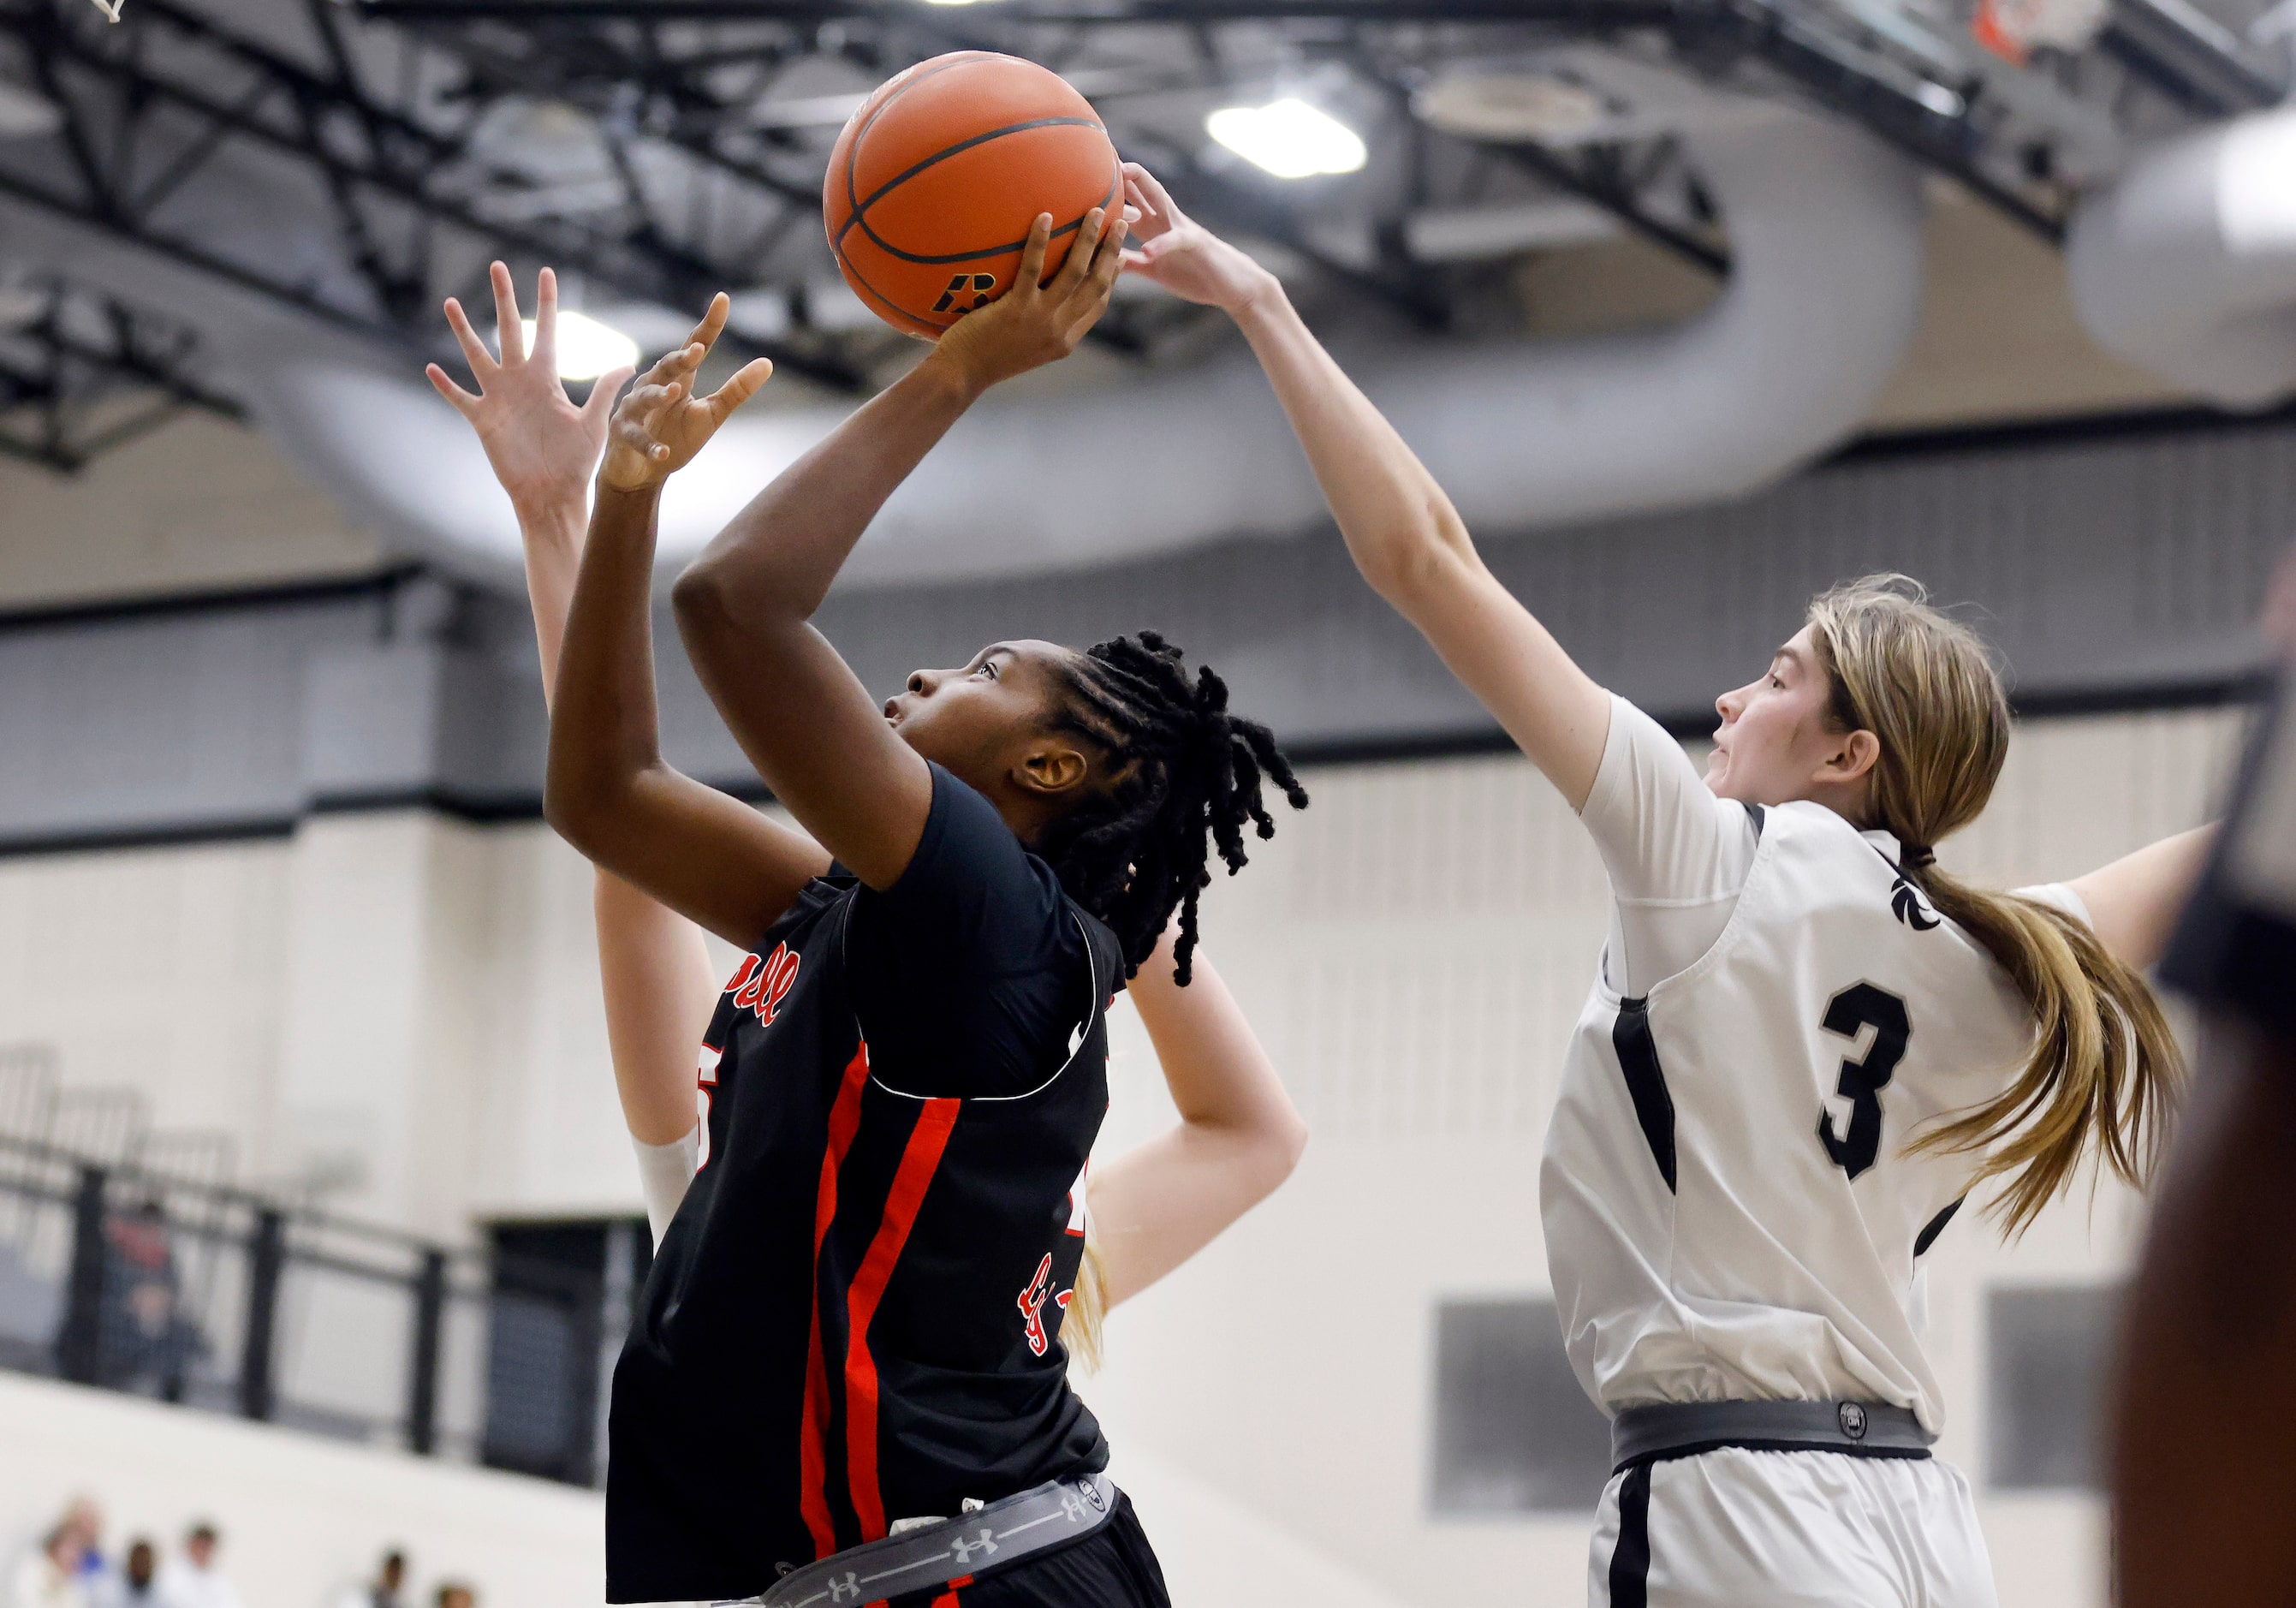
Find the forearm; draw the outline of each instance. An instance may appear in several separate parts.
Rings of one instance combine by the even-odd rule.
[[[980,392],[956,365],[940,361],[937,352],[857,411],[745,507],[684,574],[676,592],[687,636],[784,627],[810,619],[868,525],[886,501],[971,406]]]
[[[696,1054],[707,1029],[716,990],[708,951],[700,929],[625,881],[602,870],[596,874],[594,902],[607,1030],[617,1087],[627,1125],[635,1138],[656,1146],[683,1138],[693,1129],[697,1115],[694,1097]]]
[[[2086,906],[2093,930],[2109,952],[2127,965],[2142,970],[2158,963],[2214,846],[2218,829],[2213,824],[2154,842],[2070,883]]]
[[[535,506],[517,505],[529,595],[533,612],[545,701],[554,689],[565,627],[576,585],[586,521],[583,499],[578,496]]]
[[[611,863],[600,851],[599,832],[611,826],[614,802],[660,761],[650,617],[658,491],[624,492],[600,487],[566,626],[552,707],[545,812],[553,825],[595,862]]]
[[[1168,941],[1136,977],[1131,991],[1183,1120],[1175,1128],[1094,1167],[1088,1196],[1111,1306],[1136,1294],[1185,1262],[1283,1182],[1304,1151],[1308,1130],[1238,1007],[1201,952],[1193,963],[1193,981],[1183,990],[1169,980]]]
[[[1242,307],[1236,316],[1292,423],[1359,570],[1371,586],[1412,623],[1576,809],[1584,802],[1595,781],[1609,723],[1609,695],[1584,674],[1543,625],[1487,570],[1449,499],[1419,459],[1301,322],[1278,287],[1271,286]]]
[[[1193,955],[1191,983],[1183,989],[1172,979],[1168,935],[1128,986],[1134,1005],[1157,1054],[1172,1099],[1185,1122],[1267,1139],[1273,1149],[1295,1153],[1307,1131],[1272,1062],[1225,983],[1201,948]]]
[[[1308,328],[1273,277],[1235,316],[1296,431],[1353,559],[1374,589],[1409,614],[1411,599],[1432,573],[1449,564],[1480,567],[1468,534],[1447,495],[1405,441]]]

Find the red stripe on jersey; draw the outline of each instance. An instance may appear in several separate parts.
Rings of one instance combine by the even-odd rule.
[[[848,1293],[848,1353],[846,1366],[846,1416],[849,1481],[864,1543],[878,1540],[888,1533],[876,1469],[879,1382],[867,1339],[868,1330],[942,1155],[963,1102],[955,1097],[925,1100],[897,1170],[878,1229]]]
[[[948,1589],[942,1595],[934,1599],[930,1608],[961,1608],[958,1596],[958,1588],[973,1585],[973,1577],[966,1575],[947,1582]]]
[[[867,1046],[864,1040],[847,1067],[832,1112],[818,1187],[812,1271],[813,1291],[807,1376],[800,1440],[800,1504],[819,1559],[839,1551],[827,1501],[825,1435],[831,1406],[820,1311],[820,1252],[836,1213],[839,1172],[858,1126],[863,1093],[868,1072]]]

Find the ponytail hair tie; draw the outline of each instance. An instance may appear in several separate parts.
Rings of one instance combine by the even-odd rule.
[[[1933,865],[1936,857],[1932,848],[1923,845],[1909,845],[1902,847],[1899,866],[1901,870],[1916,870]]]

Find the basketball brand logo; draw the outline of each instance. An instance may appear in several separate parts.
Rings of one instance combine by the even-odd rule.
[[[946,290],[932,309],[934,313],[955,312],[960,315],[987,306],[996,285],[996,275],[987,273],[959,274],[951,276]],[[972,298],[969,305],[960,305],[961,299],[969,294]]]
[[[751,1010],[761,1023],[769,1024],[776,1018],[779,1005],[793,984],[801,964],[801,956],[783,943],[762,963],[755,954],[745,956],[739,969],[726,989],[735,1008]]]

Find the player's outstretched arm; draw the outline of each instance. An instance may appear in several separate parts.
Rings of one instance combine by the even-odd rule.
[[[1200,947],[1193,958],[1193,981],[1184,989],[1173,981],[1169,932],[1128,987],[1158,1055],[1181,1120],[1177,1128],[1092,1168],[1088,1200],[1109,1306],[1113,1307],[1173,1271],[1285,1181],[1306,1147],[1308,1129],[1248,1021]]]
[[[829,862],[813,842],[668,767],[660,751],[651,635],[651,596],[659,496],[668,475],[689,461],[770,373],[762,361],[749,365],[709,398],[693,394],[693,378],[727,317],[728,299],[719,295],[689,344],[660,361],[615,411],[555,679],[545,808],[551,825],[602,869],[727,940],[748,948]],[[649,1044],[667,1024],[644,1029]]]
[[[927,764],[894,734],[862,683],[808,622],[866,527],[887,499],[977,398],[996,382],[1067,356],[1105,309],[1119,261],[1122,225],[1103,234],[1103,214],[1090,212],[1060,274],[1042,284],[1053,220],[1046,214],[1036,219],[1012,291],[955,324],[923,362],[857,412],[751,502],[682,576],[672,594],[681,634],[703,685],[762,778],[808,832],[872,888],[890,888],[908,864],[927,821],[932,789]]]
[[[1609,730],[1609,696],[1581,671],[1538,620],[1488,571],[1450,500],[1405,442],[1308,331],[1273,275],[1185,217],[1145,168],[1128,163],[1131,200],[1142,215],[1134,230],[1144,242],[1125,266],[1192,300],[1221,308],[1235,318],[1266,371],[1305,449],[1357,566],[1372,587],[1413,624],[1577,809],[1593,787]]]
[[[601,376],[584,406],[573,406],[554,370],[557,299],[554,273],[545,267],[538,279],[534,348],[526,350],[514,289],[507,268],[498,261],[490,269],[503,350],[489,354],[457,300],[447,300],[447,316],[480,389],[476,396],[461,389],[435,364],[427,371],[435,387],[471,423],[511,501],[520,526],[545,698],[554,685],[586,527],[588,480],[600,455],[614,398],[631,376],[626,368]],[[707,1024],[716,987],[701,930],[615,876],[597,871],[594,910],[611,1055],[626,1125],[638,1141],[655,1147],[685,1138],[695,1124],[693,1055]]]
[[[2179,916],[2206,863],[2218,830],[2210,825],[2159,841],[2069,883],[2087,907],[2092,927],[2104,948],[2125,964],[2140,971],[2160,962]]]

